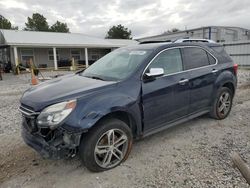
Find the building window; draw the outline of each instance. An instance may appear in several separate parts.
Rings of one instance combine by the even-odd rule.
[[[53,49],[49,49],[48,52],[48,57],[49,61],[54,61],[54,58]],[[57,60],[59,60],[59,54],[58,50],[56,50]]]
[[[90,52],[90,59],[94,61],[98,60],[100,57],[100,50],[98,49],[91,49]]]
[[[75,61],[77,61],[81,59],[81,55],[80,50],[76,49],[72,49],[71,52],[71,58],[74,58]]]
[[[33,49],[22,49],[20,50],[21,54],[21,61],[24,63],[26,63],[30,61],[30,59],[34,60],[34,53]]]
[[[99,59],[100,57],[100,56],[95,54],[94,56],[92,53],[91,58],[91,59],[95,61]]]

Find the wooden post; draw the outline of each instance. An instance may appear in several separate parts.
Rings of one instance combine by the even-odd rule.
[[[31,57],[29,61],[29,62],[31,73],[34,74],[34,70],[33,61]]]
[[[249,185],[250,185],[250,170],[246,163],[244,162],[238,153],[234,152],[232,155],[232,160],[235,166],[238,168],[242,175],[246,180]]]
[[[72,70],[75,71],[76,70],[75,61],[73,57],[72,58],[71,64],[72,66]]]
[[[30,61],[31,75],[31,85],[37,85],[39,83],[35,75],[34,69],[35,67],[33,63],[33,61],[30,57]]]
[[[14,59],[16,67],[16,73],[19,74],[20,74],[19,64],[17,51],[17,47],[15,45],[13,49],[14,51]]]

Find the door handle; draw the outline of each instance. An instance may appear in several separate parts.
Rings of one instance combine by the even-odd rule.
[[[180,86],[181,85],[185,85],[189,80],[187,79],[183,79],[179,81]]]
[[[212,72],[213,73],[217,73],[219,71],[217,69],[213,69]]]

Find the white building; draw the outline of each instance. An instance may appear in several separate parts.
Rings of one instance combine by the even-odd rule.
[[[214,40],[216,42],[227,42],[245,40],[250,40],[250,30],[248,29],[238,27],[234,27],[214,26],[210,26],[206,27],[202,27],[183,31],[180,31],[172,33],[164,33],[160,35],[150,36],[142,38],[136,39],[137,40],[141,42],[148,41],[165,41],[170,40],[172,41],[183,38],[201,38]]]
[[[101,57],[108,53],[112,50],[112,49],[138,43],[132,40],[114,39],[106,39],[98,38],[82,34],[74,33],[66,33],[44,32],[27,31],[13,30],[0,30],[0,61],[5,62],[11,62],[13,69],[19,64],[22,64],[23,66],[27,66],[29,60],[32,59],[34,63],[37,67],[46,68],[51,68],[57,69],[61,66],[68,66],[71,59],[74,58],[78,64],[82,64],[87,66],[91,64],[97,60]]]

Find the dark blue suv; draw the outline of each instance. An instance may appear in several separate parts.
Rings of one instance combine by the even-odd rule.
[[[115,167],[127,158],[131,150],[133,140],[141,138],[207,113],[215,119],[223,119],[227,117],[231,109],[237,83],[237,66],[226,53],[221,45],[215,43],[181,42],[179,43],[156,43],[140,44],[118,49],[103,57],[84,71],[67,75],[42,83],[27,90],[22,96],[20,110],[23,116],[22,136],[25,142],[44,157],[57,159],[65,157],[71,157],[78,153],[86,167],[92,171],[103,171]]]

